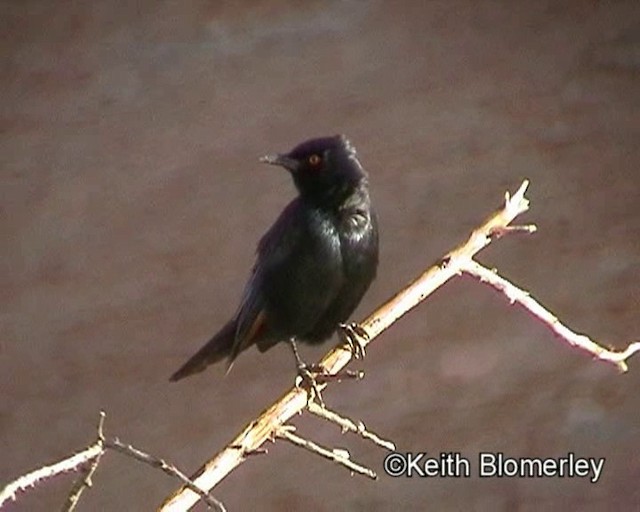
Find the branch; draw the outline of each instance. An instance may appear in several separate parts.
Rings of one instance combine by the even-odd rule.
[[[288,425],[284,425],[276,431],[276,437],[284,439],[299,447],[303,448],[345,467],[353,473],[361,474],[375,480],[377,479],[377,474],[372,470],[350,460],[348,451],[341,449],[331,449],[321,446],[314,442],[303,438],[293,433],[295,427]]]
[[[104,453],[104,423],[106,415],[102,410],[99,416],[98,426],[97,429],[98,433],[97,444],[99,443],[102,447],[102,451],[93,459],[89,465],[84,467],[80,476],[74,484],[71,491],[68,496],[66,503],[62,506],[62,512],[73,512],[77,505],[84,490],[92,486],[92,478],[100,462],[101,458]]]
[[[336,424],[340,427],[343,433],[349,431],[360,435],[362,438],[367,439],[380,446],[390,451],[395,451],[396,447],[394,443],[390,441],[381,438],[376,434],[368,430],[362,421],[354,422],[354,421],[326,408],[321,406],[314,402],[310,402],[307,408],[310,413]]]
[[[511,304],[516,303],[521,305],[549,327],[553,332],[571,345],[586,351],[598,359],[615,364],[621,372],[626,372],[628,368],[626,360],[635,353],[640,351],[640,342],[631,343],[624,351],[609,350],[594,342],[585,335],[575,333],[559,321],[554,315],[523,289],[519,288],[499,275],[497,271],[489,269],[470,259],[463,267],[464,272],[495,288],[506,296]]]
[[[529,182],[525,180],[513,197],[506,193],[504,206],[472,233],[467,242],[452,251],[438,264],[433,266],[363,321],[359,326],[368,334],[361,342],[364,347],[401,317],[453,277],[461,273],[466,262],[495,239],[510,231],[509,226],[514,219],[528,209],[529,202],[524,196]],[[253,421],[217,455],[202,466],[191,479],[201,489],[210,490],[265,442],[275,437],[285,423],[307,406],[307,390],[295,386]],[[199,498],[197,494],[183,486],[165,501],[158,510],[164,512],[185,510],[195,505]],[[338,346],[329,352],[319,364],[330,374],[337,374],[351,361],[352,351],[343,346]],[[535,226],[516,227],[515,231],[534,232]],[[318,385],[320,392],[327,384],[323,383]]]
[[[217,509],[221,512],[226,512],[226,509],[222,503],[211,495],[198,487],[181,471],[173,465],[160,458],[148,454],[128,444],[123,443],[117,438],[105,441],[105,447],[121,453],[138,461],[149,465],[152,467],[160,469],[167,474],[178,479],[188,488],[192,491],[197,493],[202,500],[208,505]]]
[[[105,438],[103,428],[106,415],[101,411],[97,429],[98,433],[96,442],[77,454],[64,459],[52,465],[43,467],[19,478],[5,486],[0,493],[0,508],[10,499],[15,501],[18,491],[23,491],[38,484],[41,480],[82,468],[82,473],[75,482],[62,508],[62,512],[72,512],[77,505],[84,489],[92,486],[91,479],[97,468],[103,454],[109,449],[122,453],[139,461],[160,469],[166,473],[178,479],[208,505],[222,512],[226,511],[224,505],[215,498],[195,485],[188,477],[174,466],[161,459],[150,455],[120,441],[116,438],[112,440]]]
[[[10,499],[15,501],[16,495],[19,491],[24,491],[36,485],[42,480],[50,478],[59,474],[77,470],[80,467],[94,460],[103,454],[104,448],[101,441],[98,441],[76,454],[51,465],[42,467],[19,478],[5,486],[0,493],[0,507]]]

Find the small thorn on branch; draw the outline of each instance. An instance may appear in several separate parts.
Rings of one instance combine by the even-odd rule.
[[[330,449],[319,445],[295,434],[294,435],[295,427],[288,425],[282,425],[276,432],[276,437],[283,439],[288,441],[296,446],[300,447],[334,462],[348,469],[353,473],[361,474],[375,480],[378,476],[373,470],[350,460],[348,451],[343,449]]]
[[[323,408],[312,402],[308,408],[309,412],[328,421],[336,424],[341,428],[343,432],[349,431],[358,434],[363,438],[371,441],[377,445],[391,451],[395,451],[395,443],[381,438],[376,434],[366,429],[365,424],[361,421],[356,422],[352,420],[326,408]]]

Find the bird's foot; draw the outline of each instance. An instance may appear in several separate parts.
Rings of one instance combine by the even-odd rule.
[[[364,371],[343,370],[334,374],[328,372],[326,368],[319,364],[307,364],[301,359],[294,339],[289,340],[296,361],[297,371],[296,386],[299,387],[304,383],[309,391],[308,395],[310,400],[316,400],[323,409],[325,406],[319,386],[331,381],[340,381],[344,379],[354,379],[358,380],[364,378]]]
[[[319,386],[318,378],[325,375],[324,370],[317,365],[308,365],[303,363],[298,365],[297,371],[296,386],[300,387],[302,383],[305,383],[308,390],[309,390],[308,401],[316,400],[323,409],[325,405]]]
[[[318,377],[322,375],[326,375],[326,371],[319,365],[309,365],[302,360],[298,351],[295,339],[291,338],[289,341],[294,356],[296,361],[297,369],[297,373],[296,386],[298,387],[305,382],[309,390],[308,399],[315,399],[323,408],[325,407],[320,390],[318,382]]]
[[[349,348],[356,359],[363,359],[365,356],[365,342],[369,340],[369,335],[359,324],[355,322],[343,323],[339,324],[339,330],[338,332],[341,339]]]

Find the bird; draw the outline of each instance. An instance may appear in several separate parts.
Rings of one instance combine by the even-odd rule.
[[[260,162],[284,168],[291,175],[298,194],[285,208],[257,245],[256,260],[235,314],[212,338],[169,378],[173,382],[202,371],[210,365],[227,359],[227,372],[239,354],[254,344],[261,353],[281,342],[290,342],[300,371],[307,367],[298,354],[296,343],[317,344],[324,342],[336,332],[344,334],[358,357],[359,351],[353,335],[367,336],[355,323],[345,323],[357,307],[376,276],[379,257],[378,221],[371,203],[368,174],[360,163],[355,148],[344,134],[311,139],[299,144],[287,153],[272,154],[260,158]]]

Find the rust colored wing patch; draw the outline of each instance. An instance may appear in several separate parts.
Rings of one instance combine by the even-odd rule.
[[[257,341],[264,332],[266,327],[266,320],[267,318],[265,310],[260,310],[246,331],[246,334],[240,334],[240,337],[236,338],[229,360],[230,364],[236,358],[238,354],[248,348]]]
[[[256,317],[248,331],[245,338],[242,342],[243,347],[241,348],[246,348],[250,345],[255,342],[258,337],[263,333],[266,326],[266,312],[263,310],[261,310]]]

